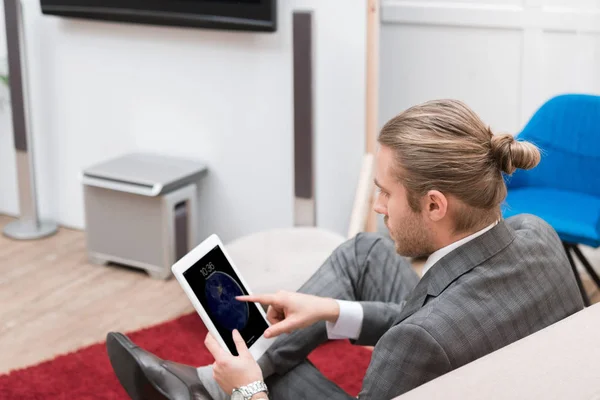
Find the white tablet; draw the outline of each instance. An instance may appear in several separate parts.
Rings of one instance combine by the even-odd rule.
[[[232,332],[235,328],[239,331],[255,360],[258,360],[274,340],[265,338],[263,334],[269,325],[264,311],[258,303],[243,302],[236,300],[236,296],[252,294],[232,261],[218,236],[213,234],[173,265],[172,272],[197,311],[209,331],[225,350],[238,356],[232,336]]]

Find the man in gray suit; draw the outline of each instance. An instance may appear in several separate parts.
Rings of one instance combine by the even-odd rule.
[[[536,216],[522,215],[506,220],[501,219],[500,205],[506,195],[503,173],[510,175],[517,168],[529,169],[536,166],[540,158],[538,149],[530,143],[516,141],[511,135],[496,135],[463,103],[451,100],[438,100],[412,107],[389,121],[380,132],[376,171],[376,184],[380,190],[374,210],[383,215],[392,240],[376,234],[362,233],[340,246],[299,292],[252,296],[241,299],[269,304],[268,317],[272,325],[265,334],[280,337],[256,364],[236,331],[233,335],[240,355],[235,357],[223,351],[209,334],[205,343],[217,361],[213,365],[196,369],[160,359],[138,347],[122,334],[110,333],[107,339],[108,353],[118,378],[133,399],[175,399],[228,398],[234,390],[239,399],[347,399],[352,398],[321,374],[305,357],[327,339],[347,338],[357,344],[375,346],[359,399],[390,399],[562,319],[583,308],[582,300],[560,240],[550,226]],[[409,262],[403,257],[428,256],[421,280],[412,270]]]

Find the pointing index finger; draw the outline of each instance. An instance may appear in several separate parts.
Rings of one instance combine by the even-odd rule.
[[[274,304],[276,303],[275,298],[273,295],[268,294],[265,294],[261,295],[253,295],[237,296],[236,299],[240,301],[253,302],[257,302],[261,304],[267,305]]]

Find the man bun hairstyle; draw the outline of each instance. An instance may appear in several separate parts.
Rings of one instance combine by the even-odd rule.
[[[531,169],[538,165],[540,158],[540,153],[537,147],[530,143],[516,140],[511,134],[491,134],[491,148],[492,154],[498,164],[498,167],[506,174],[511,175],[517,169]]]
[[[507,191],[502,173],[511,175],[517,168],[528,169],[535,167],[540,162],[540,153],[536,146],[530,143],[516,140],[509,134],[494,135],[489,127],[465,104],[459,100],[443,99],[430,101],[410,108],[388,121],[382,129],[378,138],[380,144],[389,148],[394,152],[396,177],[407,190],[408,202],[413,211],[420,212],[420,199],[430,190],[437,190],[460,200],[461,204],[454,209],[455,231],[460,232],[488,225],[501,217],[500,204],[504,201]]]

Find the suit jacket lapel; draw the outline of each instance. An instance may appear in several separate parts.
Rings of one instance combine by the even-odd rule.
[[[454,250],[441,259],[424,275],[407,300],[406,304],[397,320],[398,323],[409,317],[422,307],[428,295],[436,297],[442,293],[450,284],[463,275],[490,258],[508,246],[514,239],[515,233],[502,219],[496,226],[488,231]]]

